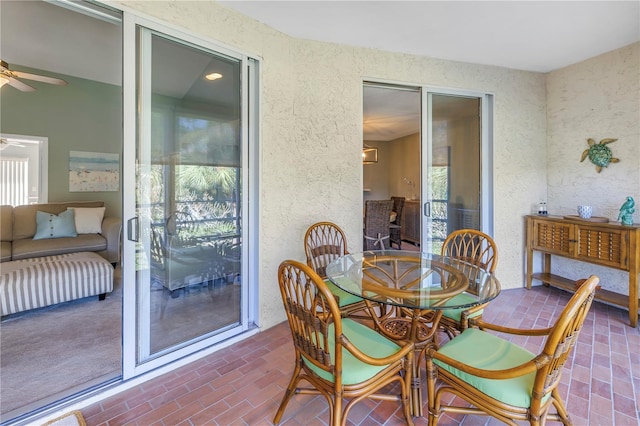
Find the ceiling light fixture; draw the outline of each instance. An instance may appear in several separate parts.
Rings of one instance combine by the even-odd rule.
[[[211,81],[219,79],[223,77],[223,75],[219,73],[210,73],[205,76],[206,79]]]
[[[3,75],[0,75],[0,87],[4,86],[5,84],[9,83],[9,79]]]
[[[365,144],[362,151],[363,163],[364,164],[374,164],[378,162],[378,149],[373,147],[370,147],[366,145]]]

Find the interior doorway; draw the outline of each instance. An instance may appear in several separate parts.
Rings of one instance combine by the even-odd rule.
[[[489,120],[483,109],[488,109],[488,97],[482,94],[447,91],[433,91],[425,87],[383,84],[365,81],[363,89],[363,150],[377,150],[377,161],[363,161],[363,201],[405,197],[400,223],[403,248],[419,247],[422,252],[439,253],[446,236],[454,230],[468,228],[487,230],[490,226],[491,172],[489,150]]]

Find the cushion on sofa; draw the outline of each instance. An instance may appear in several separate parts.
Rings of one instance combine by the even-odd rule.
[[[86,251],[92,252],[106,250],[107,248],[107,239],[98,234],[80,234],[76,237],[36,240],[30,239],[15,240],[13,243],[13,260],[25,259],[28,258]]]
[[[0,262],[11,260],[11,243],[13,239],[13,207],[9,205],[0,205]]]
[[[1,241],[0,244],[0,262],[10,261],[12,258],[12,243],[7,241]]]
[[[71,210],[67,210],[57,215],[40,211],[36,211],[36,233],[33,238],[35,240],[47,239],[52,238],[75,237],[79,234],[76,231],[74,216],[74,212]]]
[[[38,204],[15,206],[13,209],[13,240],[19,240],[27,238],[31,239],[36,234],[36,211],[42,211],[54,214],[58,214],[64,211],[69,207],[104,207],[104,201],[92,201],[90,202],[77,202],[55,203]]]
[[[13,239],[13,207],[10,205],[0,205],[0,242],[11,242]]]
[[[75,207],[69,207],[66,211],[73,210],[75,217],[75,225],[77,233],[79,234],[102,233],[102,224],[106,207],[85,208]]]

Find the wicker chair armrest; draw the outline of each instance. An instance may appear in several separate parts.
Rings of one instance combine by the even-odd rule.
[[[461,316],[464,318],[468,318],[471,315],[475,313],[484,309],[489,303],[486,303],[478,305],[469,308],[465,308],[462,312]]]
[[[434,348],[427,349],[427,370],[432,369],[432,365],[433,360],[438,360],[451,366],[465,373],[484,378],[501,380],[502,379],[510,379],[526,375],[534,372],[541,368],[549,362],[549,358],[545,356],[539,355],[533,359],[517,366],[506,369],[498,370],[489,370],[476,368],[449,357],[440,353]]]
[[[484,321],[480,318],[470,318],[469,321],[469,325],[475,327],[485,330],[492,330],[498,332],[515,335],[538,336],[546,336],[551,332],[552,328],[532,329],[522,329],[502,326],[495,324],[489,323]]]
[[[414,343],[408,343],[401,347],[400,350],[392,355],[382,358],[378,358],[372,357],[358,349],[344,334],[340,335],[340,340],[344,348],[346,349],[361,361],[371,365],[381,366],[390,364],[401,360],[414,350]]]

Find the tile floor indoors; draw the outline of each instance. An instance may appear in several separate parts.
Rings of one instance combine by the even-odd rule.
[[[137,425],[141,426],[208,425],[270,425],[291,374],[293,366],[293,350],[288,325],[284,322],[255,336],[174,371],[81,410],[89,426]],[[575,425],[640,425],[640,329],[629,327],[627,311],[594,302],[571,358],[564,369],[560,391]],[[485,320],[517,327],[544,327],[553,321],[570,297],[568,293],[553,288],[537,287],[529,291],[524,289],[506,290],[485,310]],[[297,395],[287,406],[281,425],[328,425],[328,405],[322,396]],[[405,423],[397,403],[365,400],[355,406],[348,419],[348,425],[399,425]],[[441,417],[440,425],[496,425],[501,423],[486,416]],[[540,338],[531,338],[523,344],[537,354]],[[427,418],[414,418],[416,425],[427,425]]]

